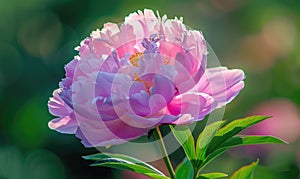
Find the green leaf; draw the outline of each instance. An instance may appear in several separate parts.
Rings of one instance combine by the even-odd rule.
[[[194,139],[190,130],[188,126],[180,126],[178,125],[175,127],[171,125],[169,125],[175,137],[179,143],[183,148],[185,152],[188,159],[192,161],[193,160],[196,158],[195,155],[195,146]]]
[[[224,143],[217,149],[208,155],[204,162],[205,164],[201,166],[201,169],[214,159],[225,152],[231,148],[239,146],[253,145],[266,144],[282,144],[287,142],[283,141],[280,139],[270,136],[235,136],[233,137]]]
[[[272,136],[235,136],[233,137],[224,143],[217,149],[210,154],[208,156],[205,160],[206,165],[212,160],[218,156],[222,154],[228,150],[228,149],[239,146],[253,145],[266,144],[281,144],[286,143],[286,142]]]
[[[152,173],[156,175],[163,176],[164,176],[164,174],[152,166],[142,161],[132,157],[120,154],[100,153],[91,155],[85,156],[83,156],[84,159],[89,160],[95,161],[97,162],[91,165],[94,166],[104,166],[121,169],[127,169],[133,171],[135,171],[141,173],[146,172],[149,177],[150,175],[148,174]]]
[[[229,176],[227,174],[219,172],[212,172],[214,173],[209,173],[201,174],[196,178],[198,179],[216,179],[225,177]]]
[[[212,139],[219,128],[223,125],[225,121],[217,121],[219,122],[215,122],[205,127],[201,134],[199,136],[196,143],[196,149],[197,159],[203,160],[205,156],[206,149],[209,143]]]
[[[238,133],[244,129],[253,125],[268,118],[267,116],[254,116],[246,118],[235,120],[218,130],[206,149],[205,158],[202,162],[199,167],[199,171],[201,170],[209,163],[214,159],[225,152],[229,149],[233,147],[239,146],[256,144],[277,143],[285,143],[281,140],[270,136],[234,136]]]
[[[164,176],[158,174],[152,173],[148,173],[143,175],[146,175],[153,178],[154,179],[170,179],[170,177]]]
[[[209,155],[205,158],[205,159],[201,164],[198,171],[200,171],[214,159],[221,155],[222,154],[229,149],[227,148],[221,148],[223,149],[219,149],[214,151]]]
[[[254,173],[255,170],[259,162],[259,160],[256,160],[258,161],[252,163],[252,164],[245,166],[241,168],[235,172],[234,173],[230,178],[231,179],[253,179]]]
[[[190,161],[186,158],[177,166],[176,171],[176,179],[192,179],[194,174],[194,170],[192,165]]]
[[[228,149],[233,147],[249,145],[266,144],[282,144],[286,143],[286,142],[278,138],[271,136],[234,136],[221,145],[219,146],[218,150],[224,148],[228,148]]]
[[[268,118],[270,118],[267,116],[253,116],[245,118],[236,120],[235,120],[231,122],[217,131],[214,137],[211,141],[207,149],[207,154],[211,153],[212,152],[216,149],[223,143],[229,139],[243,130],[255,124]]]
[[[134,163],[118,158],[106,158],[95,162],[94,164],[91,164],[91,166],[102,166],[114,168],[119,169],[131,170],[132,171],[146,175],[156,179],[169,179],[169,178],[165,176],[155,172],[152,170],[142,165],[141,165]]]

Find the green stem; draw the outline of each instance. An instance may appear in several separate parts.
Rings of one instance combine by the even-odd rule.
[[[200,166],[196,166],[195,168],[194,166],[194,170],[193,179],[194,179],[198,178],[196,177],[199,176],[201,170],[202,169],[198,167]]]
[[[154,131],[154,135],[156,139],[157,141],[158,139],[158,144],[161,151],[164,162],[170,174],[171,179],[175,179],[175,173],[169,158],[165,145],[163,141],[162,135],[158,126],[157,125]]]
[[[198,174],[198,170],[194,169],[193,179],[196,179]]]

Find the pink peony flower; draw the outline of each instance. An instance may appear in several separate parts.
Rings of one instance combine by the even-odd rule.
[[[119,26],[113,23],[106,23],[103,29],[92,32],[90,37],[86,38],[77,49],[80,54],[65,66],[66,76],[59,84],[59,89],[55,90],[48,104],[50,113],[59,117],[49,122],[50,128],[62,133],[75,134],[86,147],[111,145],[120,144],[144,135],[151,129],[160,124],[186,124],[201,120],[215,109],[225,105],[233,99],[244,86],[244,73],[240,70],[229,70],[225,67],[218,67],[206,69],[207,52],[206,43],[201,32],[187,29],[182,19],[167,19],[166,14],[162,17],[156,15],[150,10],[145,9],[144,12],[140,11],[131,14],[125,18],[125,22]]]

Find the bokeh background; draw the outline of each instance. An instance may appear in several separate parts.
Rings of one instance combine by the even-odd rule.
[[[240,68],[244,70],[247,76],[245,88],[235,100],[226,107],[225,119],[233,119],[255,114],[271,115],[275,117],[246,132],[253,134],[271,134],[282,138],[289,142],[289,145],[283,145],[239,148],[229,152],[207,167],[207,171],[221,171],[231,173],[238,168],[255,160],[259,156],[261,164],[256,173],[256,178],[300,178],[300,121],[299,117],[300,91],[300,1],[296,0],[169,0],[160,1],[140,0],[112,0],[108,1],[92,0],[25,0],[0,0],[0,179],[30,179],[97,178],[142,178],[122,171],[105,168],[88,167],[90,163],[82,159],[82,155],[94,153],[96,149],[87,149],[72,135],[63,135],[49,129],[46,124],[53,118],[48,112],[47,102],[53,90],[57,88],[59,80],[64,76],[64,64],[71,60],[76,53],[73,49],[93,30],[101,27],[106,21],[122,22],[125,16],[136,10],[147,8],[160,11],[160,15],[167,14],[170,18],[183,16],[186,24],[195,29],[201,30],[223,65],[233,68]],[[175,164],[181,161],[182,151],[178,151],[171,156]]]

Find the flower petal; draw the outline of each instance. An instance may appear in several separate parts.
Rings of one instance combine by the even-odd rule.
[[[170,114],[175,115],[175,116],[181,114],[188,114],[195,120],[200,120],[202,119],[209,113],[214,109],[214,99],[210,96],[204,93],[190,92],[188,92],[181,95],[177,96],[172,100],[168,106],[168,111],[169,109]],[[178,120],[177,122],[175,121],[176,124],[178,124]],[[183,121],[179,123],[183,123],[185,121]]]
[[[66,117],[62,117],[51,120],[48,124],[49,128],[57,131],[62,133],[69,134],[75,134],[76,131],[78,126],[76,120],[72,118],[69,116],[64,116]]]
[[[195,90],[200,92],[205,93],[211,96],[216,100],[218,108],[230,102],[239,92],[244,86],[244,82],[241,80],[244,80],[245,76],[243,71],[237,69],[229,70],[225,67],[217,67],[215,68],[207,69],[197,85],[195,86]]]
[[[159,26],[157,17],[155,15],[152,10],[146,9],[145,8],[144,12],[140,11],[132,13],[127,17],[126,16],[124,24],[129,24],[133,26],[134,28],[134,32],[136,36],[137,39],[149,38],[150,36],[151,35],[158,31]]]
[[[49,111],[52,115],[61,117],[69,115],[71,111],[72,111],[70,107],[69,108],[61,98],[59,95],[59,94],[61,91],[61,89],[58,89],[53,91],[53,97],[50,98],[48,102]]]
[[[151,95],[152,94],[156,94],[161,95],[164,99],[166,104],[167,104],[171,101],[174,96],[176,92],[175,86],[173,82],[167,78],[161,75],[156,74],[154,78],[154,87],[150,88]]]
[[[109,122],[86,120],[84,121],[86,122],[80,123],[78,130],[76,132],[76,137],[80,138],[85,146],[86,147],[94,147],[111,145],[115,145],[127,142],[131,140],[141,136],[147,133],[148,129],[138,128],[133,127],[128,125],[121,120],[116,120]]]

